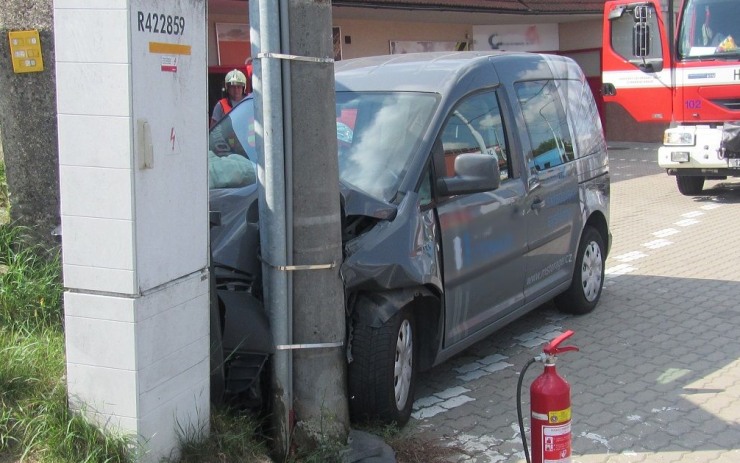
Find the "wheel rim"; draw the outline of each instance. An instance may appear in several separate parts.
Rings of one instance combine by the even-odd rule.
[[[603,262],[600,247],[595,241],[591,241],[586,248],[583,256],[581,276],[583,292],[585,299],[589,302],[593,302],[599,294],[602,279],[603,267]]]
[[[394,386],[396,405],[399,410],[403,410],[408,399],[412,376],[413,354],[413,348],[412,329],[409,320],[404,319],[399,329],[397,338],[394,371]]]

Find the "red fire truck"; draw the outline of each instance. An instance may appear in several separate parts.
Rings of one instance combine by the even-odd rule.
[[[740,56],[740,0],[682,0],[680,8],[674,8],[674,0],[668,0],[666,9],[662,9],[660,0],[616,0],[605,2],[603,36],[602,76],[604,101],[620,104],[637,122],[671,122],[664,134],[663,145],[659,150],[659,165],[676,178],[679,191],[687,196],[701,193],[706,179],[721,179],[740,176]]]

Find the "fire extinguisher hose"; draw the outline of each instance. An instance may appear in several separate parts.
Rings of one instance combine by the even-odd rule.
[[[526,372],[529,367],[539,359],[536,358],[531,358],[525,365],[520,373],[517,385],[517,410],[518,422],[525,456],[527,463],[531,463],[524,426],[522,411],[521,391],[524,378]]]

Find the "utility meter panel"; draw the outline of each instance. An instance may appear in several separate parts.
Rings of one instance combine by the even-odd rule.
[[[139,289],[143,291],[207,267],[208,220],[207,149],[208,114],[207,100],[206,41],[205,2],[193,1],[174,2],[170,0],[131,0],[129,9],[130,19],[132,106],[135,160],[134,168],[136,224],[136,257]]]

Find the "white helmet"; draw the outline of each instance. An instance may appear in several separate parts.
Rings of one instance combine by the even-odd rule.
[[[225,80],[225,84],[228,88],[229,85],[237,85],[245,87],[247,82],[245,74],[238,70],[234,69],[226,74]]]

